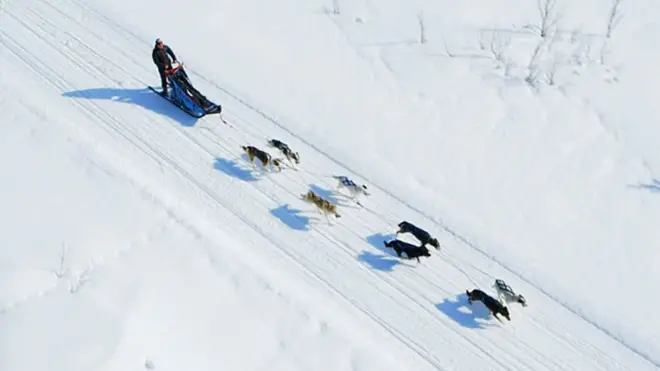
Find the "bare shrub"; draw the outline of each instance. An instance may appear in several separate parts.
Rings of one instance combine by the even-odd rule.
[[[340,14],[339,0],[332,0],[332,13],[336,15]]]
[[[418,19],[419,29],[420,34],[419,39],[421,44],[425,44],[427,41],[426,34],[426,30],[424,21],[423,14],[421,11],[418,15]]]
[[[561,15],[556,8],[557,4],[557,0],[537,0],[537,5],[539,13],[540,19],[539,25],[528,25],[524,27],[537,31],[542,38],[544,38],[551,34],[553,29],[555,29],[561,19]]]
[[[533,51],[530,61],[527,67],[528,71],[525,81],[529,84],[536,87],[541,73],[540,66],[540,61],[543,54],[543,50],[545,46],[545,40],[541,38]]]
[[[611,7],[608,19],[606,35],[606,39],[610,39],[613,32],[619,23],[622,17],[620,10],[620,5],[623,0],[612,0],[612,7]]]

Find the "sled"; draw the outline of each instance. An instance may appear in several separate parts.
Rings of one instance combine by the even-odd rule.
[[[162,91],[149,85],[148,88],[180,109],[191,116],[197,118],[201,118],[209,114],[220,114],[222,110],[221,106],[214,103],[209,100],[202,94],[198,90],[194,88],[183,68],[183,64],[178,64],[170,70],[166,72],[168,77],[170,89],[169,93],[167,97],[162,95]]]

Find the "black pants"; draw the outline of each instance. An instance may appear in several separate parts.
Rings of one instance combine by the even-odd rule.
[[[164,92],[167,91],[167,79],[165,70],[159,68],[158,70],[161,80],[161,85]]]

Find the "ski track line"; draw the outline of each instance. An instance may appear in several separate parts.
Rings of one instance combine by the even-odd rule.
[[[534,349],[528,346],[523,342],[519,342],[520,347],[528,349],[535,353],[536,353],[547,361],[553,363],[555,367],[549,369],[557,369],[556,367],[560,366],[553,361],[549,359],[545,356]],[[454,268],[463,273],[466,277],[470,277],[458,264],[454,263],[448,262],[448,264],[452,265]],[[585,357],[585,359],[588,359],[592,364],[598,368],[602,369],[602,367],[589,357]],[[242,119],[243,123],[249,124],[249,120]],[[421,279],[424,278],[415,272],[413,273]],[[443,291],[447,291],[441,287],[436,285],[436,287]],[[564,340],[560,342],[563,344],[570,344]],[[553,334],[556,339],[562,339],[555,334]],[[544,331],[551,333],[548,329],[544,327]],[[489,278],[495,278],[492,275],[488,275]],[[339,225],[348,229],[344,224]],[[359,233],[352,231],[354,234],[359,235]],[[539,326],[538,321],[536,321],[538,327]],[[482,273],[486,274],[486,273],[480,270]],[[364,223],[367,224],[374,224],[372,223]],[[284,191],[288,191],[285,188]],[[384,224],[390,224],[389,222]],[[344,242],[343,245],[347,245]],[[571,349],[570,347],[566,349]],[[257,137],[256,135],[253,136]],[[401,289],[404,290],[406,289]]]
[[[344,246],[346,251],[352,256],[350,249],[347,248],[347,243],[339,241],[336,237],[332,244]],[[429,311],[428,310],[425,305],[422,304],[417,300],[413,298],[409,295],[407,295],[410,299],[414,301],[425,310]],[[544,356],[534,349],[527,347],[533,351],[531,352],[539,355],[539,357],[543,358],[548,362],[553,362],[549,360]],[[284,186],[279,186],[285,193],[289,193],[295,197],[295,194],[288,189],[288,188]],[[392,286],[392,282],[389,280],[381,277],[377,277],[386,281]],[[268,177],[268,180],[272,182],[273,184],[278,185],[271,177]],[[359,237],[359,233],[352,231],[351,232],[355,235]],[[227,152],[232,153],[232,151],[224,147]],[[321,235],[321,237],[328,239],[328,236]],[[404,289],[399,288],[399,290],[405,293]],[[221,146],[217,141],[215,141],[216,145]],[[286,176],[283,174],[279,174],[276,176]],[[555,364],[555,367],[549,369],[556,369],[557,364]],[[206,150],[211,154],[213,153],[210,150]],[[271,195],[265,195],[268,197],[274,197]],[[203,146],[198,142],[196,143],[200,146]],[[351,229],[341,225],[348,230]],[[369,273],[376,274],[370,270]],[[192,139],[190,140],[196,141],[196,139]],[[526,347],[524,343],[522,347]],[[424,297],[428,300],[430,298]],[[270,175],[275,175],[274,173]]]
[[[91,114],[97,118],[97,121],[102,122],[109,126],[111,130],[122,137],[128,142],[143,152],[148,156],[162,164],[166,163],[184,178],[213,198],[213,192],[194,180],[192,176],[164,155],[152,148],[145,142],[138,139],[142,145],[138,144],[119,129],[120,123],[112,116],[108,114],[108,119],[102,118],[99,114],[79,103],[86,113]],[[385,322],[375,316],[361,305],[346,296],[314,272],[306,268],[307,273],[313,273],[313,275],[322,280],[324,284],[329,286],[336,293],[341,295],[355,307],[361,310],[376,322],[380,323],[382,327],[391,332],[394,336],[399,338],[402,343],[407,346],[436,367],[439,368],[441,366],[424,354],[406,344],[406,342],[412,342],[412,339],[404,336],[393,329]],[[306,266],[289,254],[289,257],[293,259],[301,268]],[[88,103],[97,110],[103,112],[96,104]],[[281,243],[276,243],[281,251],[286,252]],[[246,217],[240,217],[246,224],[251,225]],[[85,69],[83,65],[77,65],[84,71],[90,73],[91,71]],[[258,225],[251,224],[254,230],[259,231]],[[56,87],[63,87],[59,84],[49,80]],[[41,76],[46,78],[46,74],[42,72],[36,72]],[[16,17],[15,19],[27,27],[28,26]],[[19,54],[17,56],[27,61],[27,59]],[[49,70],[52,74],[57,75],[53,70]],[[222,205],[223,203],[216,199],[217,203]],[[71,60],[74,64],[78,64],[72,58]],[[268,235],[260,231],[263,236]],[[33,69],[36,65],[32,64]]]
[[[406,293],[406,289],[394,284],[390,279],[387,279],[378,275],[372,271],[361,265],[361,269],[365,269],[367,273],[376,276],[376,278],[384,281],[390,286],[396,286],[399,292],[402,293],[424,310],[431,315],[431,317],[437,320],[437,316],[429,310],[427,306],[423,304],[417,299]],[[343,246],[344,250],[350,258],[353,258],[352,250],[348,248],[348,244],[344,242],[340,242],[340,238],[334,237],[331,240],[329,236],[319,232],[319,237],[329,240],[334,245]],[[469,342],[475,347],[490,357],[492,361],[499,362],[498,360],[493,358],[488,351],[485,350],[463,335],[458,333],[452,329],[452,331]],[[281,185],[276,182],[269,176],[267,178],[271,184],[278,186],[284,193],[289,193],[291,196],[296,197],[295,193],[285,186]],[[350,231],[361,241],[363,241],[359,233],[352,230]],[[233,151],[228,149],[226,146],[221,146],[216,140],[216,144],[222,147],[227,152],[232,153]],[[277,196],[268,195],[261,191],[264,196],[272,198]],[[537,353],[541,357],[545,357],[537,351],[533,349],[533,353]],[[343,227],[349,230],[351,229],[341,225],[335,225],[335,227]],[[271,175],[284,176],[284,174],[280,174],[268,173]],[[204,146],[197,142],[200,147]],[[211,154],[214,152],[206,150]],[[430,300],[427,296],[425,299]],[[190,140],[196,141],[194,138]]]
[[[93,50],[87,46],[88,45],[82,42],[78,39],[76,39],[81,45],[82,46],[86,47],[87,49],[93,52]],[[255,112],[259,113],[263,115],[261,112],[255,111]],[[160,157],[163,155],[161,154],[160,153],[158,157]],[[80,65],[81,69],[83,69],[82,65],[81,67]],[[330,160],[334,161],[334,160],[330,158]],[[95,107],[99,109],[101,108],[97,107]],[[323,153],[319,151],[322,155]],[[247,108],[251,108],[251,109],[253,108],[249,107]],[[53,23],[50,24],[53,26],[55,26],[51,24]],[[70,35],[69,33],[66,34]],[[133,143],[134,145],[136,144],[134,143]],[[326,157],[328,157],[327,154]],[[345,243],[344,246],[346,245]]]
[[[83,43],[82,45],[86,46],[87,45]],[[46,21],[48,20],[44,19],[42,20]],[[78,39],[76,40],[80,42],[80,40]],[[54,28],[54,25],[53,26]]]
[[[579,313],[578,311],[534,282],[526,278],[520,273],[510,268],[503,262],[494,256],[487,253],[476,244],[472,242],[447,224],[442,218],[432,216],[418,208],[404,201],[379,185],[371,182],[369,178],[364,176],[360,176],[375,188],[429,220],[433,222],[454,238],[467,246],[484,257],[495,263],[501,268],[558,304],[575,316],[590,324],[593,327],[617,342],[630,351],[654,366],[660,369],[660,363],[656,362],[647,355],[638,350],[619,337],[592,320]],[[333,158],[328,154],[288,129],[271,116],[263,112],[247,101],[218,84],[206,79],[200,74],[193,72],[193,75],[206,81],[211,84],[231,98],[260,114],[274,125],[319,153],[325,156],[340,167],[345,169],[354,174],[359,174],[350,167],[342,162]]]
[[[391,281],[377,275],[372,271],[367,269],[366,272],[371,275],[376,277],[376,279],[383,281],[391,287],[396,289],[401,294],[405,295],[415,303],[419,307],[430,314],[431,318],[437,320],[437,316],[428,310],[427,306],[414,299],[401,288],[394,285]],[[314,228],[317,232],[317,239],[324,239],[330,242],[332,245],[343,246],[345,252],[352,260],[354,257],[350,250],[346,248],[346,244],[340,241],[336,238],[332,238],[319,230],[318,225]],[[288,194],[295,199],[299,196],[295,192],[273,180],[272,177],[265,177],[271,184],[280,188],[283,192]],[[472,342],[471,345],[482,351],[483,354],[486,355],[493,360],[493,357],[485,350]],[[275,200],[281,203],[277,197],[258,190],[264,196]],[[423,348],[420,344],[409,338],[408,337],[407,342],[414,344],[416,348]],[[387,294],[378,287],[374,287],[377,289],[383,294],[388,295],[394,302],[398,302],[395,298]],[[222,149],[229,153],[234,152],[223,145]],[[215,153],[207,149],[203,149],[210,154]],[[270,173],[268,175],[284,175],[282,174],[278,174]],[[466,339],[463,335],[456,333],[462,338]],[[366,267],[360,265],[361,269],[366,269]],[[203,147],[199,142],[197,142],[198,146]],[[197,140],[191,138],[192,142]],[[338,225],[334,225],[334,227],[338,227]]]
[[[429,310],[427,305],[422,304],[419,300],[408,294],[405,286],[411,287],[414,282],[407,280],[406,284],[403,288],[401,285],[397,285],[385,275],[378,275],[378,278],[393,286],[397,286],[398,290],[405,294],[411,301],[416,303],[423,310],[428,312],[432,317],[436,318],[436,316]],[[537,359],[543,359],[548,363],[553,364],[553,366],[547,368],[550,370],[562,369],[564,368],[538,351],[528,346],[523,342],[513,339],[518,343],[519,347],[528,349],[532,353],[536,354],[539,358]],[[349,256],[353,256],[354,249],[350,249],[347,242],[342,242],[339,237],[333,236],[333,243],[337,245],[342,246]],[[470,340],[465,336],[456,332],[451,326],[447,326],[455,333],[469,341],[475,347],[490,356],[491,352],[485,350]],[[349,231],[360,240],[363,240],[361,234],[343,224],[335,226]],[[419,282],[419,280],[424,278],[413,270],[412,273],[418,278],[414,281]],[[432,301],[432,299],[426,295],[422,295],[423,299],[428,301]],[[289,190],[285,187],[281,186],[284,192],[289,192]],[[372,270],[368,270],[370,274],[377,275]],[[446,292],[447,290],[436,285],[439,289]],[[321,234],[321,237],[329,238],[329,237]],[[367,267],[361,266],[362,269],[368,269]],[[496,362],[500,361],[496,359],[491,359]],[[276,183],[271,178],[268,179]],[[503,355],[503,352],[498,353]],[[501,347],[499,350],[503,350]]]

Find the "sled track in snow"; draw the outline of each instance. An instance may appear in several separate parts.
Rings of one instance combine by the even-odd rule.
[[[283,241],[262,228],[228,201],[219,197],[216,191],[203,183],[170,156],[141,137],[135,128],[128,127],[121,119],[114,116],[92,100],[82,101],[74,99],[75,104],[93,120],[103,124],[100,128],[113,137],[122,139],[164,168],[169,168],[213,202],[230,212],[252,230],[275,244],[281,254],[286,255],[290,262],[296,265],[323,285],[337,296],[361,312],[390,333],[409,349],[435,367],[442,369],[441,361],[420,351],[423,346],[370,310],[362,303],[350,297],[309,266],[314,264],[307,256],[294,254],[287,246],[287,241]],[[397,202],[436,223],[457,240],[530,285],[566,309],[614,339],[642,358],[658,367],[652,360],[588,319],[583,317],[569,306],[562,302],[509,268],[494,257],[487,254],[478,246],[442,221],[407,203],[387,190],[372,183],[373,187]],[[449,329],[490,361],[498,363],[502,369],[526,369],[521,359],[521,368],[497,360],[471,338],[455,330],[430,310],[428,305],[420,300],[433,300],[420,295],[415,295],[408,293],[405,286],[396,282],[385,274],[379,274],[361,265],[363,272],[375,281],[384,283],[388,289],[406,298],[424,313],[424,319],[430,320],[440,328]],[[14,55],[21,59],[37,74],[59,91],[70,91],[76,88],[68,83],[65,76],[42,62],[18,41],[1,29],[2,41]],[[200,73],[188,72],[197,79],[204,80],[255,114],[266,120],[279,130],[295,138],[323,156],[325,160],[351,173],[356,174],[349,166],[334,159],[318,147],[287,129],[279,120],[264,112],[235,91],[205,78]],[[90,64],[83,56],[73,53],[66,53],[58,50],[62,57],[68,59],[72,65],[99,80],[110,80],[104,70]],[[120,29],[134,39],[133,46],[138,50],[149,43],[95,10],[84,6],[85,10],[113,29]],[[178,214],[167,205],[167,196],[149,186],[149,182],[136,170],[129,177],[138,180],[141,189],[150,194],[174,215]],[[34,26],[9,11],[3,11],[45,44],[52,44],[52,40],[47,39],[48,31],[40,26]],[[177,124],[170,122],[172,129],[178,133],[179,137],[191,142],[209,156],[215,157],[218,153],[210,149],[192,134]],[[315,238],[323,239],[332,245],[340,247],[344,255],[353,258],[353,250],[346,243],[333,236],[331,231],[315,231]],[[57,25],[39,13],[25,7],[23,15],[38,19],[41,23],[57,29]],[[287,195],[297,197],[298,193],[292,191],[280,183],[268,178],[270,184],[276,186]],[[100,58],[100,54],[80,39],[71,34],[66,33],[77,40],[80,47]],[[223,144],[214,141],[225,153],[237,153],[237,147],[230,143]],[[109,63],[135,81],[142,82],[119,64],[110,59]],[[555,370],[561,366],[546,357],[543,362],[546,369]],[[261,196],[280,202],[279,197],[253,187]],[[260,131],[254,123],[237,115],[234,119],[243,121],[250,129]],[[192,229],[194,224],[208,225],[207,229],[212,230],[212,226],[200,218],[187,214],[198,223],[188,224]],[[65,16],[71,21],[77,22],[64,12],[41,0],[40,3]],[[153,114],[142,112],[140,123],[153,121]],[[567,341],[538,322],[537,326],[562,341]],[[374,286],[372,290],[377,290],[383,295],[392,297],[383,288]],[[337,225],[348,230],[363,240],[362,235],[354,230],[342,225]],[[335,264],[343,264],[327,254],[322,257],[327,260],[334,260]],[[386,225],[387,218],[372,211]],[[457,269],[465,273],[456,263],[448,262]],[[543,356],[537,350],[526,347],[539,356]],[[93,30],[88,30],[92,35],[102,40]],[[309,186],[297,180],[296,184],[306,187]],[[153,74],[150,69],[144,68],[144,73]],[[151,130],[158,130],[157,125],[151,124]],[[525,346],[524,342],[515,339],[521,346]],[[141,65],[139,61],[133,60],[135,66]],[[413,271],[418,280],[423,277]],[[88,142],[93,143],[93,136],[89,136]],[[78,21],[80,28],[87,28]],[[77,6],[84,7],[79,3],[73,1]],[[603,368],[598,364],[592,364],[598,368]],[[218,101],[225,107],[227,103]],[[255,204],[260,205],[259,201],[255,199]],[[233,110],[227,110],[233,115]],[[150,130],[147,126],[145,133]]]

